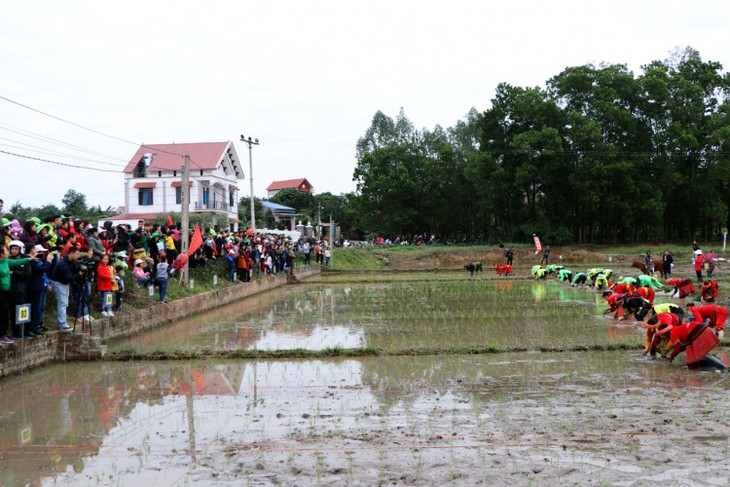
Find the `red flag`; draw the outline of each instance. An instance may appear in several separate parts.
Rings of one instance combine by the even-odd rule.
[[[203,244],[202,234],[198,223],[196,225],[190,244],[188,251],[188,255],[193,255],[198,248]]]
[[[172,219],[170,215],[168,213],[167,217],[167,221],[168,227],[172,227],[174,224]]]
[[[535,255],[537,255],[542,249],[540,240],[538,236],[534,234],[533,233],[533,238],[535,246]]]

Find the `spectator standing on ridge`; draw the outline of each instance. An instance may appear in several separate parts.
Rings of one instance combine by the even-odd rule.
[[[54,270],[52,286],[57,303],[57,328],[60,330],[70,330],[67,320],[67,309],[69,301],[70,283],[77,283],[81,284],[82,277],[87,271],[82,271],[76,262],[78,258],[78,249],[71,247],[66,255],[58,261]]]
[[[514,251],[512,247],[509,247],[505,254],[506,259],[507,261],[507,265],[513,265],[513,261]]]
[[[673,257],[667,248],[664,253],[662,258],[663,262],[664,276],[665,279],[671,277],[672,271]]]
[[[548,264],[549,255],[551,251],[550,247],[548,244],[544,249],[540,265],[544,265],[547,266]]]

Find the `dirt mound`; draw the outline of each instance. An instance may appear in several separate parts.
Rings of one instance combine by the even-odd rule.
[[[388,268],[395,270],[428,270],[435,269],[450,270],[459,269],[470,262],[482,262],[486,271],[492,269],[493,263],[506,263],[504,251],[497,249],[474,250],[474,249],[443,248],[438,250],[422,252],[382,252],[381,255]],[[574,264],[613,267],[630,268],[633,257],[622,255],[613,255],[591,252],[586,250],[567,247],[556,247],[551,250],[549,263],[557,264]],[[513,263],[514,267],[530,267],[539,263],[542,255],[528,249],[515,249]]]

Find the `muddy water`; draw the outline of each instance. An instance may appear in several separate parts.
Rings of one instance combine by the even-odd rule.
[[[315,350],[334,347],[355,348],[368,346],[385,350],[436,349],[483,346],[536,348],[541,346],[556,347],[617,343],[641,344],[643,340],[640,330],[631,325],[621,325],[602,313],[606,302],[594,291],[567,287],[557,282],[503,281],[471,279],[355,284],[320,284],[288,288],[187,319],[140,337],[112,344],[112,349],[134,349],[140,351],[167,349],[199,350],[204,349],[226,350],[241,349],[279,350],[301,348]]]
[[[727,376],[709,372],[690,372],[678,365],[647,359],[631,352],[596,352],[588,354],[525,353],[475,356],[385,357],[324,361],[227,361],[59,364],[0,384],[0,485],[372,485],[379,482],[394,485],[651,485],[658,481],[670,485],[728,485],[730,470],[725,458],[730,447],[730,414],[725,407],[730,387]]]

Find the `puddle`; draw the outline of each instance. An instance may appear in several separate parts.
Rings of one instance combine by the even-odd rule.
[[[713,373],[691,372],[666,362],[650,361],[629,352],[551,354],[531,353],[476,356],[384,357],[322,361],[219,361],[59,364],[0,383],[0,485],[219,485],[223,484],[292,485],[372,484],[384,480],[395,485],[504,483],[642,485],[658,478],[695,486],[705,479],[728,478],[726,462],[706,460],[725,447],[730,433],[730,416],[723,407],[730,383]]]
[[[145,352],[161,349],[192,350],[233,350],[248,349],[271,350],[375,347],[387,351],[418,349],[442,350],[480,346],[489,347],[566,347],[614,344],[643,344],[643,333],[634,326],[618,323],[602,314],[604,302],[594,291],[567,287],[556,282],[462,280],[445,280],[354,284],[317,284],[287,288],[186,319],[138,337],[111,343],[111,350],[130,349]]]

